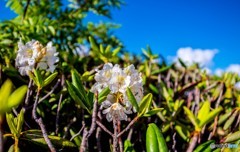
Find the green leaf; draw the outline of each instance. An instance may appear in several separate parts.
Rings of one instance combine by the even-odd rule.
[[[187,141],[188,137],[189,139],[189,134],[188,130],[184,127],[180,125],[175,125],[175,129],[180,136],[181,136],[183,140]]]
[[[73,140],[78,147],[81,145],[82,139],[80,135],[79,135],[74,138],[73,139]],[[74,136],[78,133],[75,132],[71,129],[70,128],[70,132],[71,136]]]
[[[72,82],[72,83],[77,90],[80,94],[83,101],[86,105],[86,106],[91,107],[91,104],[89,103],[87,95],[81,80],[79,75],[77,71],[75,70],[71,70]]]
[[[121,49],[121,47],[117,47],[117,48],[113,50],[112,55],[112,56],[116,56],[119,52]]]
[[[127,95],[129,100],[137,112],[139,111],[139,107],[134,95],[133,94],[130,88],[127,88]]]
[[[224,142],[227,143],[239,140],[240,138],[240,131],[237,131],[233,133],[228,135],[225,139]]]
[[[178,58],[178,60],[182,67],[187,68],[186,64],[183,62],[181,58]]]
[[[105,50],[104,53],[106,54],[110,53],[112,46],[110,45],[108,45]]]
[[[98,50],[98,47],[95,42],[93,38],[91,37],[89,37],[89,39],[92,49],[96,51]]]
[[[152,102],[152,94],[150,93],[145,96],[143,98],[140,103],[138,115],[141,116],[147,112],[148,112]]]
[[[146,147],[147,152],[168,152],[168,150],[166,142],[163,135],[162,134],[160,130],[156,125],[157,124],[152,123],[148,125],[148,127],[146,137]]]
[[[13,117],[12,113],[6,113],[6,117],[7,123],[10,129],[11,133],[15,136],[17,136],[18,135],[17,126],[15,126],[14,119],[14,115]]]
[[[152,74],[153,75],[157,74],[162,73],[172,68],[173,64],[170,65],[165,67],[162,67],[161,69],[153,71]]]
[[[202,126],[206,125],[214,119],[223,109],[221,106],[217,108],[212,111],[206,116],[205,116],[204,120],[203,118],[199,125],[200,127],[204,127]]]
[[[33,74],[32,72],[28,72],[30,78],[33,80],[34,84],[36,84],[38,87],[38,82],[36,78]]]
[[[39,70],[34,69],[33,71],[37,82],[36,85],[40,88],[42,88],[43,82],[42,76],[41,75],[39,71]]]
[[[20,134],[22,130],[22,126],[24,122],[24,111],[22,108],[21,110],[17,117],[17,130],[19,134]]]
[[[56,33],[56,32],[53,26],[48,26],[48,28],[52,35],[55,35]]]
[[[124,143],[124,152],[135,152],[134,148],[132,144],[129,140],[125,140]]]
[[[108,88],[110,87],[107,87],[105,88],[99,93],[98,98],[98,102],[99,104],[105,100],[103,100],[106,96],[107,98],[107,95],[112,91]]]
[[[197,120],[192,112],[193,111],[191,111],[185,106],[183,107],[186,114],[189,119],[195,127],[196,132],[197,131],[200,131],[199,125],[197,121]]]
[[[14,108],[16,108],[23,100],[28,89],[29,88],[25,85],[24,85],[20,87],[13,92],[8,99],[8,103],[7,104],[9,109]]]
[[[42,146],[44,147],[48,147],[48,146],[43,137],[42,134],[41,130],[27,130],[29,131],[22,132],[22,134],[20,138],[20,139],[29,141]],[[75,144],[70,141],[67,140],[57,136],[48,135],[50,136],[48,136],[50,140],[57,149],[74,149],[76,148]]]
[[[235,111],[226,122],[224,125],[223,129],[226,130],[231,126],[235,119],[238,114],[238,112],[240,111],[236,110]]]
[[[151,84],[149,84],[149,87],[154,93],[159,94],[159,91],[157,87]]]
[[[214,140],[210,140],[208,141],[203,143],[198,146],[193,152],[211,152],[213,150],[210,145],[215,143],[215,141]]]
[[[163,108],[155,108],[149,111],[142,116],[146,117],[149,117],[154,115],[163,110]]]
[[[43,81],[43,87],[47,86],[49,84],[55,79],[58,74],[58,72],[55,72],[53,73],[49,76]]]
[[[74,100],[77,104],[79,104],[82,108],[87,109],[88,109],[83,100],[81,97],[83,95],[80,95],[77,89],[78,88],[74,88],[76,87],[68,81],[66,81],[68,87],[68,91],[70,95]]]
[[[0,109],[0,114],[9,110],[7,106],[7,101],[11,93],[13,84],[12,83],[8,78],[3,84],[1,87],[0,92],[0,106],[1,104]]]
[[[209,114],[210,110],[210,102],[209,101],[205,101],[199,111],[197,116],[200,122]]]

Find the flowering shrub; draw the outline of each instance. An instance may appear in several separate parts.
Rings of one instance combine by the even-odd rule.
[[[7,151],[105,151],[118,151],[123,152],[146,151],[150,152],[183,151],[239,151],[240,131],[240,91],[236,84],[240,81],[239,75],[232,73],[225,73],[221,76],[207,75],[197,64],[187,65],[180,59],[168,66],[162,57],[152,53],[150,47],[145,48],[141,57],[126,52],[124,46],[117,37],[112,35],[112,30],[117,25],[104,23],[97,24],[89,22],[86,24],[85,20],[90,11],[107,17],[111,16],[110,7],[120,7],[123,2],[116,0],[98,1],[100,0],[84,1],[71,0],[69,6],[63,7],[60,0],[22,1],[9,0],[8,5],[18,16],[13,19],[0,23],[0,112],[0,152]]]

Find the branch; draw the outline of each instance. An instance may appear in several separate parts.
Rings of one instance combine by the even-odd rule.
[[[50,96],[55,90],[58,86],[61,81],[59,78],[57,82],[51,90],[51,91],[38,101],[38,103],[40,103]]]
[[[117,136],[118,137],[122,136],[125,132],[129,130],[132,126],[139,118],[137,115],[128,125],[127,127],[120,132]]]
[[[27,106],[29,103],[29,97],[32,91],[31,87],[32,87],[33,80],[31,78],[28,85],[28,89],[27,94],[25,100],[25,105]]]
[[[72,137],[70,140],[71,141],[76,137],[81,134],[82,131],[85,127],[85,123],[81,128],[78,133],[73,136]]]
[[[98,126],[111,136],[113,137],[113,133],[108,130],[98,119],[96,122]]]
[[[32,115],[34,119],[38,124],[40,126],[44,139],[48,146],[51,152],[56,152],[56,150],[48,137],[46,129],[43,122],[41,118],[37,118],[37,112],[36,112],[38,101],[39,96],[40,92],[40,90],[38,90],[37,93],[33,108],[32,113]]]
[[[118,135],[117,137],[118,134],[117,121],[115,117],[113,117],[113,126],[114,130],[113,141],[113,152],[118,152]]]
[[[89,132],[86,127],[84,130],[81,146],[80,149],[80,152],[85,152],[88,146],[88,139],[95,130],[96,128],[96,123],[97,111],[98,101],[97,99],[94,103],[92,117],[92,121]]]
[[[62,97],[63,99],[63,95],[61,92],[60,96],[57,109],[56,119],[55,123],[56,125],[56,129],[55,132],[57,136],[59,129],[59,116],[61,107]],[[61,80],[61,87],[63,87],[65,82],[65,78],[64,75],[62,75]]]
[[[198,133],[194,133],[193,137],[192,137],[187,150],[186,152],[193,152],[194,149],[197,143],[198,137]]]

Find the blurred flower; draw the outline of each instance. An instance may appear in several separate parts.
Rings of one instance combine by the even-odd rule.
[[[126,92],[127,88],[130,88],[135,97],[138,103],[142,99],[143,95],[142,77],[141,76],[135,68],[133,64],[123,69],[117,64],[113,66],[111,63],[106,63],[103,67],[103,69],[98,71],[97,72],[95,76],[96,83],[93,86],[91,90],[92,92],[96,93],[96,92],[100,93],[101,91],[107,87],[109,87],[110,91],[109,95],[108,95],[106,101],[102,102],[101,109],[106,108],[103,110],[103,114],[106,114],[106,117],[108,121],[112,121],[113,117],[114,117],[118,120],[127,120],[127,114],[130,114],[132,111],[132,106],[129,100],[128,99]]]
[[[48,43],[46,47],[43,47],[43,46],[39,41],[33,40],[29,42],[28,42],[24,45],[21,40],[18,44],[18,47],[19,49],[17,53],[16,62],[16,67],[18,67],[21,75],[28,75],[29,70],[30,71],[33,71],[34,68],[38,68],[44,70],[46,70],[52,72],[54,71],[56,67],[55,63],[58,62],[59,58],[57,56],[58,54],[55,47],[53,47],[51,42]]]
[[[79,55],[81,57],[85,57],[89,55],[89,48],[86,46],[81,44],[77,44],[75,50],[73,51],[75,55]]]

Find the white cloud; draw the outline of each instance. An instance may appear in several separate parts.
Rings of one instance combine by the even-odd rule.
[[[236,88],[240,90],[240,82],[237,82],[235,85]]]
[[[231,64],[226,70],[227,72],[231,72],[236,73],[239,75],[240,75],[240,65],[238,64]]]
[[[237,73],[240,77],[240,65],[238,64],[233,64],[229,65],[226,69],[221,69],[219,68],[215,70],[215,74],[219,76],[221,76],[224,72],[228,72]]]
[[[215,73],[217,76],[221,76],[224,72],[224,70],[219,68],[218,67],[215,71]]]
[[[201,67],[209,67],[213,63],[212,61],[214,57],[218,51],[217,49],[194,49],[190,47],[185,47],[187,48],[179,48],[175,57],[173,57],[174,61],[177,61],[178,58],[180,58],[188,65],[190,65],[194,63],[198,63]]]

